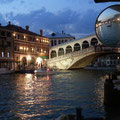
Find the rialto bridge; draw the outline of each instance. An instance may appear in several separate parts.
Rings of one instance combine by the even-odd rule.
[[[75,40],[58,45],[50,48],[49,54],[48,67],[56,69],[74,69],[83,68],[89,64],[99,55],[101,55],[116,52],[112,48],[108,47],[104,47],[102,44],[95,35],[94,35],[80,39]]]

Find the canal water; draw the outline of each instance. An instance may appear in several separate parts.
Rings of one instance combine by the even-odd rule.
[[[0,75],[0,120],[51,120],[58,117],[63,114],[75,113],[75,108],[80,106],[83,110],[83,114],[86,118],[89,117],[98,117],[105,116],[106,112],[104,111],[103,100],[104,95],[103,88],[104,83],[106,75],[107,74],[103,71],[102,71],[80,70],[76,70],[72,71],[60,71],[56,74],[51,76],[38,77],[33,74],[18,74]]]

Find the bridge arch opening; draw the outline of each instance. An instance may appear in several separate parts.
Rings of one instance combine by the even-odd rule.
[[[74,51],[79,51],[80,49],[80,44],[78,43],[77,42],[74,46]]]
[[[58,52],[58,56],[64,55],[64,49],[63,48],[59,48]]]
[[[88,41],[83,41],[82,45],[82,49],[85,49],[89,47],[89,45]]]
[[[72,47],[70,45],[66,47],[66,54],[69,53],[73,52],[72,51]]]
[[[53,58],[57,56],[57,54],[55,50],[54,50],[52,51],[51,52],[51,58]]]
[[[92,38],[91,41],[91,45],[94,46],[98,44],[98,40],[96,38]]]

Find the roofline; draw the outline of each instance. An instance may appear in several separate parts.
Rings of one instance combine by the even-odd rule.
[[[93,35],[91,35],[81,38],[76,39],[69,41],[69,43],[73,43],[72,42],[84,39],[94,36],[97,37],[94,33]],[[50,48],[54,48],[59,46],[62,45],[68,44],[68,42],[64,42],[66,43],[59,44],[55,46],[50,47]]]
[[[0,26],[0,29],[6,30],[10,32],[14,32],[22,34],[24,34],[32,36],[37,36],[47,38],[49,37],[38,35],[40,34],[35,33],[31,31],[28,31],[33,33],[37,35],[33,35],[25,33],[15,31],[7,29],[8,28],[4,28],[4,26]],[[26,30],[23,28],[22,28],[22,29]]]
[[[50,39],[62,38],[76,38],[74,37],[47,37]]]

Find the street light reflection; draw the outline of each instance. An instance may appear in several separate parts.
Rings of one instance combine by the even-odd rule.
[[[46,80],[50,80],[49,74],[48,76],[47,74]]]

